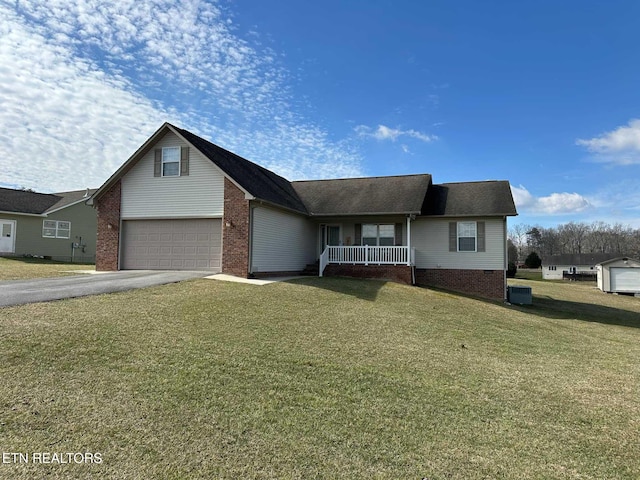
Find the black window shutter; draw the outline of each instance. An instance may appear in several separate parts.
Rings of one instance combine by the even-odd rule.
[[[402,236],[402,230],[403,224],[401,223],[396,223],[395,226],[395,245],[397,246],[401,246],[403,245]]]
[[[354,245],[361,245],[362,241],[362,225],[356,222],[354,230],[355,229],[354,235],[355,237],[355,241]]]
[[[154,155],[154,177],[159,177],[161,176],[162,164],[162,150],[160,149],[155,149]]]
[[[455,222],[449,222],[449,251],[451,252],[455,252],[458,250],[457,247],[457,223]]]
[[[183,176],[188,176],[189,174],[189,147],[181,147],[181,160],[180,175]]]
[[[486,250],[485,231],[485,222],[477,222],[477,251],[480,252],[485,252]]]

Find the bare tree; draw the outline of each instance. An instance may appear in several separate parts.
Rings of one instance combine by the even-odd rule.
[[[535,251],[542,257],[563,253],[577,254],[582,253],[605,253],[634,256],[634,258],[640,257],[640,229],[635,230],[630,227],[618,223],[611,225],[600,220],[589,224],[582,222],[571,222],[559,225],[554,228],[546,228],[538,225],[534,226],[523,224],[514,225],[509,231],[509,238],[517,249],[519,260],[525,259],[530,252]]]
[[[528,244],[527,243],[527,232],[532,228],[528,225],[520,224],[515,225],[509,230],[508,235],[509,238],[513,243],[517,250],[519,259],[523,259],[526,257]]]

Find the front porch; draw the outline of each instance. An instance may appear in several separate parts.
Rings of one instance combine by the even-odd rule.
[[[333,246],[327,245],[321,255],[319,261],[319,276],[322,277],[326,267],[331,264],[340,265],[383,266],[405,266],[409,267],[415,265],[415,248],[407,246]]]
[[[319,224],[319,248],[318,275],[340,275],[370,278],[392,278],[412,281],[411,267],[415,264],[415,251],[410,244],[410,236],[412,216],[370,216],[372,217],[326,218]]]

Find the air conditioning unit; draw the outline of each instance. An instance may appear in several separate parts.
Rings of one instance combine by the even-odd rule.
[[[523,286],[508,286],[508,301],[513,304],[528,305],[532,304],[532,291],[531,287]]]

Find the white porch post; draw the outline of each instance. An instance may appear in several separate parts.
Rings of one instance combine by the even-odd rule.
[[[407,265],[410,266],[411,264],[411,217],[409,214],[407,217]]]

